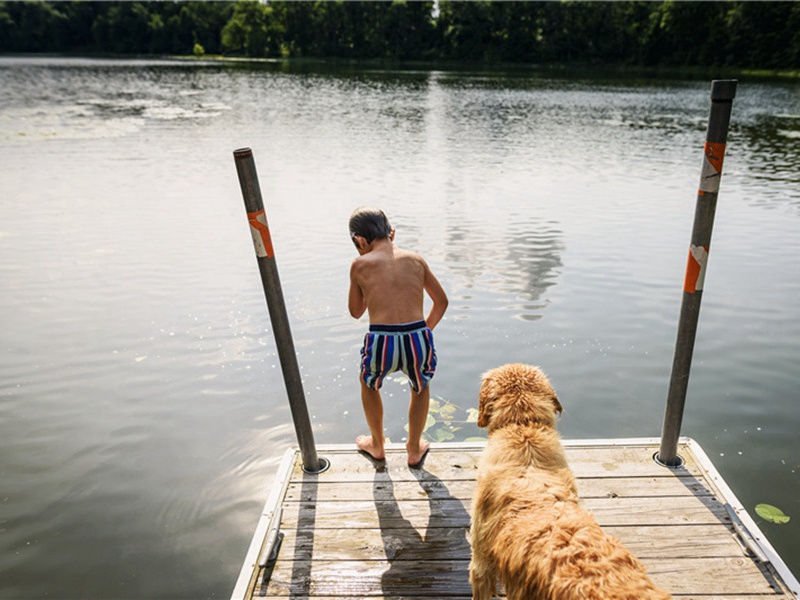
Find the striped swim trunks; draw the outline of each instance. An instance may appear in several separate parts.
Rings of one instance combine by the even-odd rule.
[[[408,378],[412,388],[418,393],[427,387],[434,374],[437,361],[432,332],[422,320],[417,322],[395,325],[370,325],[369,333],[366,334],[361,352],[360,378],[368,388],[377,390],[381,388],[384,379],[388,374],[401,370]]]

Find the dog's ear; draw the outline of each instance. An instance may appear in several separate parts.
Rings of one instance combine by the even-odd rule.
[[[479,409],[477,425],[482,428],[487,427],[491,420],[492,411],[497,397],[497,386],[490,373],[486,373],[483,377],[481,387],[479,394]]]
[[[489,400],[481,397],[479,403],[479,412],[478,416],[477,425],[482,428],[488,427],[491,417],[491,412],[493,401],[493,399]]]
[[[556,413],[560,414],[564,412],[564,410],[556,394],[554,393],[551,398],[555,407]]]

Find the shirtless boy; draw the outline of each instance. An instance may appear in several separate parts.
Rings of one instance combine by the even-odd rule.
[[[360,318],[367,310],[371,326],[361,351],[360,375],[362,404],[371,435],[357,437],[357,447],[377,460],[385,460],[385,441],[383,433],[383,407],[380,391],[385,376],[400,369],[408,376],[411,387],[407,449],[409,467],[420,467],[430,443],[421,438],[428,414],[430,395],[429,383],[435,372],[436,358],[431,330],[439,323],[448,305],[447,295],[425,261],[418,254],[393,246],[395,232],[384,213],[377,208],[363,207],[354,211],[349,220],[350,235],[359,255],[352,263],[350,272],[349,311],[354,318]],[[427,318],[423,319],[424,292],[429,295],[433,303]]]

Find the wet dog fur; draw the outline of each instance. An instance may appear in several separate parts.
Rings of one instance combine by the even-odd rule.
[[[473,505],[471,532],[473,557],[469,568],[474,600],[487,600],[495,594],[497,581],[503,583],[509,600],[663,600],[671,597],[668,593],[654,586],[641,563],[616,539],[605,534],[588,511],[580,506],[574,477],[568,465],[563,447],[555,427],[557,414],[563,409],[547,378],[537,367],[512,363],[484,373],[480,391],[478,426],[488,428],[489,441],[480,462]]]

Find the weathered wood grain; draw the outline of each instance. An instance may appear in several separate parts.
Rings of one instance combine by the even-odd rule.
[[[412,528],[380,529],[359,529],[349,530],[345,540],[339,530],[302,530],[285,538],[281,550],[281,559],[322,560],[382,560],[390,557],[395,560],[439,559],[446,560],[469,559],[471,550],[468,541],[468,527],[455,528],[434,528],[418,530]],[[638,557],[681,556],[685,558],[742,557],[743,551],[728,529],[712,525],[678,525],[674,526],[628,526],[603,528],[606,532],[618,538]]]
[[[654,582],[675,594],[709,595],[722,594],[736,594],[742,596],[750,594],[767,594],[775,593],[768,580],[757,565],[747,558],[743,557],[705,558],[700,559],[694,558],[672,557],[643,559],[642,561]]]
[[[266,595],[300,595],[304,594],[343,597],[351,595],[372,596],[394,595],[405,596],[416,595],[440,598],[471,595],[468,570],[469,560],[448,561],[430,560],[426,561],[396,561],[392,563],[385,561],[348,561],[278,562],[270,582],[266,589]]]
[[[435,445],[426,458],[423,470],[409,469],[406,464],[405,453],[397,451],[388,451],[385,464],[379,465],[360,453],[330,453],[326,456],[331,462],[330,469],[319,475],[305,477],[323,482],[372,480],[377,470],[389,473],[394,481],[416,481],[421,471],[425,471],[442,480],[474,479],[480,452],[437,450]],[[657,464],[652,457],[659,448],[654,447],[567,447],[566,452],[571,467],[576,477],[656,477],[668,474],[679,476],[700,475],[701,471],[692,458],[688,456],[686,466],[676,469],[668,469]],[[298,463],[292,475],[293,480],[302,481],[304,475]]]
[[[314,501],[346,501],[387,500],[392,499],[400,501],[413,500],[431,500],[453,498],[466,502],[471,500],[475,485],[474,480],[459,480],[443,481],[432,476],[423,476],[417,481],[394,480],[388,473],[378,473],[371,481],[347,482],[311,482],[289,484],[285,502]],[[693,477],[674,477],[666,475],[661,477],[599,478],[586,478],[577,480],[581,498],[626,497],[668,497],[693,495],[708,496],[713,494],[701,481]]]
[[[327,595],[337,597],[399,595],[423,595],[443,598],[470,594],[468,560],[372,561],[278,561],[271,580],[265,591],[266,595]],[[695,595],[713,595],[736,594],[742,596],[750,594],[769,594],[773,592],[767,580],[753,563],[745,558],[725,558],[691,559],[670,557],[668,558],[643,560],[648,572],[656,584],[676,594]]]
[[[745,597],[738,593],[721,595],[717,594],[705,594],[701,595],[693,594],[679,594],[673,594],[673,597],[683,600],[775,600],[790,599],[788,595],[782,593],[764,594],[747,594]],[[382,600],[431,600],[432,596],[408,596],[384,595]],[[304,594],[301,596],[303,600],[331,600],[331,596],[309,596]],[[288,596],[258,596],[259,600],[285,600]],[[467,596],[448,596],[447,600],[472,600],[472,595]],[[362,596],[347,596],[348,600],[374,600],[374,597]]]
[[[402,527],[426,528],[435,527],[469,527],[471,505],[456,499],[441,499],[430,503],[414,501],[361,501],[345,502],[287,503],[284,508],[283,526],[289,529],[312,526],[317,529],[393,528]],[[716,524],[729,522],[729,518],[724,508],[711,497],[686,496],[671,498],[666,502],[661,498],[594,498],[583,501],[583,506],[591,512],[601,526],[642,525]]]
[[[685,594],[677,593],[672,596],[684,600],[789,600],[790,596],[783,593],[761,594],[748,594],[745,596],[737,593],[720,595],[721,594]],[[407,596],[385,595],[380,597],[384,600],[431,600],[432,596]],[[331,600],[331,596],[310,596],[303,594],[301,600]],[[258,596],[259,600],[285,600],[288,596]],[[472,600],[472,595],[467,596],[448,596],[447,600]],[[374,597],[362,596],[348,596],[347,600],[374,600]],[[501,598],[505,596],[500,595]]]

